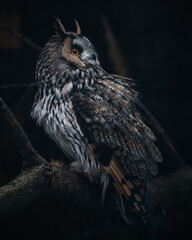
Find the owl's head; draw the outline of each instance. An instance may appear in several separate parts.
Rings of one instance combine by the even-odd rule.
[[[77,21],[76,22],[76,33],[74,32],[67,32],[59,19],[56,19],[55,23],[56,33],[56,34],[60,41],[60,45],[58,51],[61,58],[70,64],[79,68],[83,68],[87,66],[88,65],[100,65],[97,54],[91,42],[85,37],[81,34],[81,30],[79,25]]]

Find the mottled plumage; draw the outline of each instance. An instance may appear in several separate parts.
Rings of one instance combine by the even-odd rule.
[[[162,161],[161,154],[154,144],[155,137],[151,130],[145,125],[140,114],[137,109],[138,94],[134,89],[135,82],[130,79],[108,73],[104,71],[100,65],[97,54],[93,46],[88,39],[81,35],[80,27],[77,22],[77,33],[66,31],[58,19],[56,22],[56,35],[52,36],[43,49],[37,64],[36,78],[38,89],[32,111],[32,117],[36,119],[39,124],[44,126],[45,130],[49,135],[72,161],[80,161],[84,170],[90,177],[90,179],[100,180],[104,187],[104,193],[107,185],[111,182],[117,195],[118,202],[123,218],[129,222],[132,215],[138,216],[147,224],[149,228],[158,224],[158,218],[154,215],[155,203],[150,196],[145,185],[145,180],[154,176],[157,174],[157,163]]]

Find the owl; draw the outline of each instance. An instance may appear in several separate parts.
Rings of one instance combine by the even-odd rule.
[[[81,168],[91,180],[98,182],[103,186],[102,200],[104,198],[107,187],[111,189],[114,193],[122,216],[125,221],[129,223],[137,221],[144,223],[149,229],[153,229],[158,226],[160,217],[161,210],[156,211],[157,205],[148,192],[146,185],[146,180],[157,174],[157,163],[162,161],[161,155],[154,143],[156,139],[153,133],[144,123],[142,117],[137,108],[138,98],[138,93],[135,89],[135,83],[132,79],[108,73],[101,67],[97,53],[89,39],[82,35],[79,24],[76,21],[76,32],[67,32],[58,18],[55,23],[56,33],[52,36],[43,49],[38,60],[36,70],[36,79],[38,88],[32,109],[32,118],[36,119],[37,123],[43,126],[46,132],[56,143],[71,161],[73,168]]]

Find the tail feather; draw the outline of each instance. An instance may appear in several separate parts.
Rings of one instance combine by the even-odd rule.
[[[118,196],[117,199],[121,214],[124,220],[130,224],[132,222],[133,216],[137,219],[145,224],[152,236],[154,236],[159,226],[163,226],[164,224],[162,219],[164,214],[163,211],[152,198],[147,190],[146,185],[141,183],[138,179],[134,179],[126,173],[123,169],[120,164],[113,155],[109,166],[105,167],[104,168],[107,174],[110,175],[113,180],[113,184],[116,190]]]

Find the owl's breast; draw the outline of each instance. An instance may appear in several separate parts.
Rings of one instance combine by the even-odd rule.
[[[88,142],[86,138],[82,132],[80,127],[77,122],[75,112],[74,112],[72,103],[70,100],[66,101],[59,100],[61,101],[54,102],[51,95],[45,97],[34,105],[32,113],[32,117],[36,119],[38,124],[44,126],[45,131],[56,143],[67,156],[73,161],[80,161],[85,171],[89,173],[94,172],[94,173],[100,171],[100,167]]]

